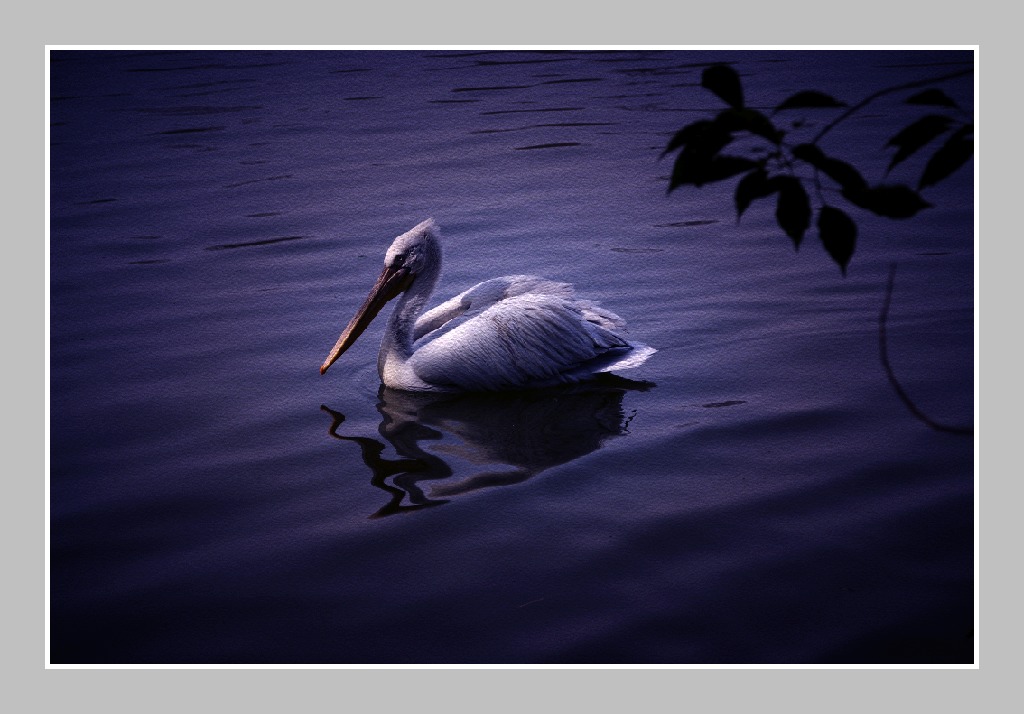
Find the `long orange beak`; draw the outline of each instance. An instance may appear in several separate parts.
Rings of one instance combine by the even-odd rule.
[[[413,277],[405,267],[385,267],[363,304],[348,324],[328,356],[320,367],[321,375],[352,345],[367,327],[386,303],[408,288],[412,284]]]

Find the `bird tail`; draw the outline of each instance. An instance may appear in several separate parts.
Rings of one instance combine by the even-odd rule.
[[[623,319],[613,312],[604,308],[593,302],[581,300],[578,302],[584,319],[605,329],[612,330],[624,329],[626,324]]]
[[[601,366],[596,372],[606,372],[622,370],[634,368],[643,364],[652,355],[658,350],[654,348],[640,343],[631,343],[632,349],[619,356],[619,358],[607,364]]]

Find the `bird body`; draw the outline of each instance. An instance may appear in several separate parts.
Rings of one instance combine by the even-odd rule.
[[[383,383],[389,388],[413,391],[492,391],[542,387],[585,380],[597,373],[640,366],[656,349],[623,338],[624,320],[590,301],[577,298],[571,285],[528,275],[505,276],[485,281],[427,311],[422,311],[439,278],[441,263],[439,232],[432,218],[395,239],[386,256],[384,270],[360,311],[356,314],[321,367],[321,375],[352,344],[389,298],[401,296],[388,321],[378,358],[378,372]]]

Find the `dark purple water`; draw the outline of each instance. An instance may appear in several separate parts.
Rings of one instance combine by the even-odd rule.
[[[798,254],[779,230],[769,201],[756,204],[736,223],[730,184],[665,193],[671,159],[657,160],[673,131],[721,106],[700,84],[702,64],[728,60],[742,74],[749,105],[769,108],[799,89],[819,88],[853,103],[879,88],[971,67],[971,52],[372,52],[60,51],[51,55],[50,420],[50,656],[55,663],[968,663],[974,653],[973,440],[927,428],[901,404],[879,360],[878,321],[890,261],[900,263],[888,329],[892,367],[917,405],[937,422],[970,425],[973,419],[973,206],[971,164],[925,194],[934,206],[908,221],[878,220],[859,210],[860,240],[845,279],[810,232]],[[535,394],[425,398],[378,390],[376,355],[382,319],[322,378],[317,368],[374,280],[390,239],[431,215],[441,224],[447,257],[438,301],[491,276],[530,272],[566,281],[628,319],[632,336],[659,349],[646,365],[623,375],[655,386],[607,384]],[[880,180],[891,156],[884,143],[912,118],[903,96],[884,97],[832,133],[823,146]],[[974,106],[969,78],[940,85],[964,107]],[[891,180],[912,181],[923,165],[915,158],[894,170]],[[836,111],[805,112],[813,133]]]

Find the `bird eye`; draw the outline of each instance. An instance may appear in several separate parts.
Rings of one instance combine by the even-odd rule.
[[[393,267],[399,267],[403,266],[406,259],[406,254],[399,254],[394,257],[392,264]]]

